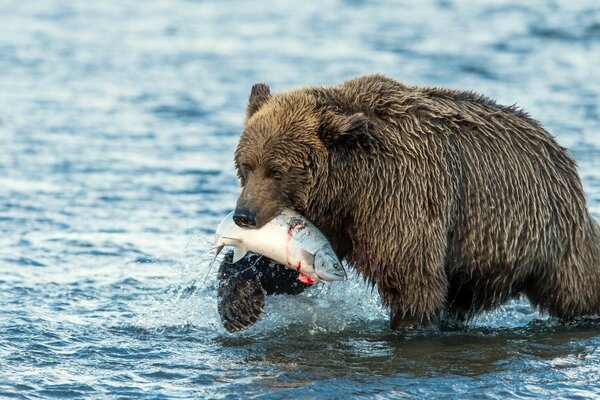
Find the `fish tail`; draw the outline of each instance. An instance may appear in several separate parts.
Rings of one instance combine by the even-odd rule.
[[[212,269],[212,267],[217,257],[220,253],[224,246],[222,245],[220,246],[216,246],[212,249],[205,253],[205,255],[214,250],[215,250],[215,254],[210,263],[208,269],[207,273],[203,281],[202,286],[204,286]]]

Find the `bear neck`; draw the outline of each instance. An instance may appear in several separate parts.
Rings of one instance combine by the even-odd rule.
[[[350,235],[356,228],[357,216],[365,212],[360,208],[365,206],[364,198],[372,184],[375,164],[364,159],[366,155],[358,148],[341,148],[330,150],[328,155],[319,161],[313,184],[308,196],[308,203],[304,215],[315,224],[325,235],[340,258],[349,257],[352,250],[352,241]]]

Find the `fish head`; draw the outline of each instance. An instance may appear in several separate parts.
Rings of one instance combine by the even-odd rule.
[[[343,266],[334,252],[329,246],[322,248],[315,253],[314,266],[314,272],[319,281],[343,281],[347,280],[347,274]]]

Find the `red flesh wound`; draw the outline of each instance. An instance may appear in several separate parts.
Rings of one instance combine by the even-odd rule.
[[[304,228],[304,224],[305,223],[301,222],[299,223],[293,224],[288,227],[287,235],[288,237],[288,241],[287,239],[288,244],[285,249],[286,255],[286,261],[287,265],[291,267],[295,267],[298,271],[300,268],[300,264],[299,262],[297,266],[292,266],[290,258],[289,249],[289,243],[291,240],[295,230]]]
[[[295,230],[299,230],[305,228],[304,223],[300,223],[294,224],[289,226],[287,234],[288,234],[288,243],[292,238]],[[300,273],[298,279],[302,282],[306,284],[313,284],[317,282],[306,274]],[[301,262],[299,261],[296,265],[292,266],[289,257],[289,250],[286,245],[286,259],[288,266],[292,267],[298,271],[300,271],[301,267]]]
[[[306,284],[313,284],[317,282],[309,276],[302,273],[300,273],[298,279],[300,281]]]

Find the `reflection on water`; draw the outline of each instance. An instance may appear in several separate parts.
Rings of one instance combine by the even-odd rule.
[[[216,309],[214,273],[204,285],[208,262],[202,254],[207,250],[214,227],[235,202],[238,190],[232,159],[252,82],[268,82],[275,91],[302,85],[337,82],[354,75],[379,71],[410,84],[440,85],[481,91],[505,104],[518,103],[549,129],[577,160],[592,213],[600,219],[600,8],[590,1],[551,2],[502,0],[477,4],[467,1],[336,1],[324,3],[217,1],[76,2],[42,0],[34,2],[0,2],[0,278],[0,397],[41,398],[206,398],[260,395],[275,398],[304,397],[336,397],[585,398],[600,397],[600,323],[591,319],[568,327],[535,312],[523,299],[480,317],[465,327],[444,328],[405,335],[388,332],[387,314],[376,296],[354,274],[348,282],[314,287],[301,296],[268,298],[265,315],[254,327],[231,336],[221,327]]]

